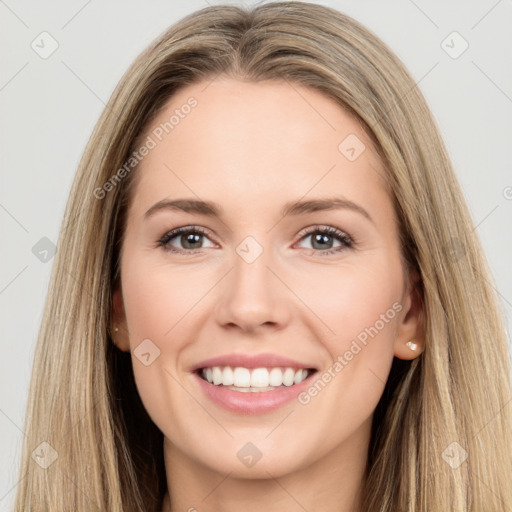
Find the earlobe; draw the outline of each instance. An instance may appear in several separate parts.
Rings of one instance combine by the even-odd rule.
[[[424,348],[423,301],[421,290],[421,282],[417,273],[410,274],[408,289],[403,299],[404,306],[397,330],[397,333],[394,346],[394,354],[398,359],[410,360],[416,358],[423,352]]]
[[[118,286],[113,293],[112,316],[111,324],[109,327],[111,338],[116,347],[123,351],[130,351],[128,332],[121,289]]]
[[[413,341],[410,341],[406,343],[406,347],[407,345],[412,351],[416,351],[418,347],[416,343],[413,343]]]
[[[395,343],[395,349],[394,354],[397,358],[405,360],[410,360],[414,359],[420,355],[423,351],[423,343],[418,343],[417,340],[410,340],[404,344],[400,346]]]

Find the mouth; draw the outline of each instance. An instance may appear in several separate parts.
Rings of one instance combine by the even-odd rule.
[[[252,368],[224,366],[213,366],[209,367],[198,368],[195,372],[201,379],[216,387],[243,393],[257,393],[273,391],[285,388],[290,388],[300,384],[318,372],[315,368],[269,367]]]

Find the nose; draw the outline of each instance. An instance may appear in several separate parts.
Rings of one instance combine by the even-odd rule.
[[[242,256],[236,253],[233,259],[233,267],[229,273],[223,280],[223,285],[220,289],[216,311],[217,322],[224,327],[237,327],[247,332],[253,332],[264,326],[271,326],[275,329],[281,329],[289,322],[291,310],[291,293],[279,277],[272,259],[270,250],[264,250],[253,262],[241,252]]]

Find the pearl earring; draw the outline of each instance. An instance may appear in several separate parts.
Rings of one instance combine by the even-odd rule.
[[[118,332],[118,328],[116,326],[114,329],[115,332]]]
[[[417,348],[417,344],[416,344],[411,341],[407,342],[406,344],[411,350],[415,351]]]

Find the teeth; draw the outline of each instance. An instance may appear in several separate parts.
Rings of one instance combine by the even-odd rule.
[[[278,368],[272,368],[272,369],[269,374],[269,384],[272,386],[281,386],[283,383],[283,375],[282,371]]]
[[[222,383],[223,377],[222,370],[218,367],[213,367],[212,370],[212,377],[213,383],[214,385],[218,385]]]
[[[272,390],[279,387],[286,386],[288,387],[301,382],[306,379],[309,374],[308,370],[304,369],[282,368],[278,367],[270,368],[256,368],[251,370],[246,368],[240,367],[232,368],[228,366],[224,367],[216,367],[202,369],[201,374],[205,380],[215,385],[223,385],[241,391],[253,392]]]
[[[290,386],[294,384],[295,373],[293,369],[291,368],[287,368],[283,374],[283,384],[286,386]]]
[[[250,387],[251,381],[251,374],[249,370],[241,367],[234,368],[233,377],[233,385],[237,387]]]
[[[250,381],[251,387],[264,388],[269,386],[269,373],[266,368],[258,368],[253,370],[250,377]]]
[[[234,376],[233,371],[231,367],[225,367],[222,373],[222,381],[223,385],[229,386],[234,384]]]

